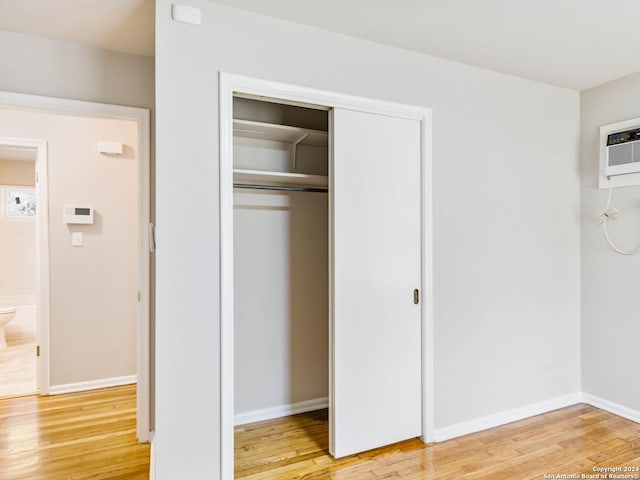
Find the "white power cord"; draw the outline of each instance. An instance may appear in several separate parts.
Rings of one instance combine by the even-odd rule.
[[[616,252],[623,255],[635,255],[640,253],[640,246],[632,251],[626,251],[619,248],[615,246],[609,236],[607,229],[607,220],[617,220],[620,213],[618,209],[614,208],[610,208],[612,193],[613,183],[609,180],[609,188],[607,204],[606,209],[600,217],[599,221],[602,225],[604,235],[607,242],[612,249]]]

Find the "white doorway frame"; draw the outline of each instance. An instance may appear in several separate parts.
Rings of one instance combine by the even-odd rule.
[[[286,84],[221,72],[219,79],[219,124],[220,146],[219,184],[220,204],[220,428],[220,479],[229,480],[234,478],[234,358],[233,225],[233,95],[239,94],[276,99],[285,103],[315,105],[331,108],[339,108],[421,121],[422,184],[422,295],[421,310],[422,332],[422,439],[426,442],[433,441],[434,398],[433,359],[434,348],[433,337],[433,304],[432,169],[432,113],[429,109]]]
[[[73,116],[130,120],[137,123],[138,169],[137,173],[138,187],[138,288],[140,295],[137,316],[137,391],[136,426],[138,442],[148,442],[150,438],[150,250],[149,234],[150,214],[150,113],[148,109],[91,102],[0,91],[0,107],[22,110],[69,115]],[[50,306],[49,289],[48,189],[48,167],[44,174],[39,170],[40,177],[36,187],[39,195],[38,200],[38,209],[42,208],[42,223],[38,223],[42,235],[39,250],[39,265],[40,269],[38,311],[40,339],[39,389],[41,394],[45,395],[50,393],[50,375],[49,310]],[[47,147],[45,141],[38,141],[38,161],[44,154],[44,162],[38,168],[48,164],[46,157]]]

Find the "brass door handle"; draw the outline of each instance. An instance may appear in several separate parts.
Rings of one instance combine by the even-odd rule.
[[[418,289],[414,289],[413,296],[413,300],[415,305],[419,304],[419,291]]]

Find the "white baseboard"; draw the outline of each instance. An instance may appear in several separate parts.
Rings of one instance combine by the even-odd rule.
[[[328,407],[328,397],[315,399],[274,407],[237,414],[234,417],[234,425],[242,425],[250,423],[278,418],[285,416],[298,414],[321,409]]]
[[[104,388],[133,384],[137,382],[137,375],[130,375],[128,376],[115,377],[97,380],[59,385],[51,385],[49,388],[49,394],[54,395],[78,392]]]
[[[32,306],[36,305],[36,294],[27,294],[25,295],[0,296],[0,307],[9,307]]]
[[[576,393],[554,398],[533,404],[528,405],[468,421],[463,422],[446,427],[435,429],[434,434],[435,441],[439,442],[499,426],[558,409],[562,408],[582,402],[583,398],[579,392]]]
[[[601,398],[587,393],[582,393],[583,402],[600,409],[627,419],[640,424],[640,412]]]
[[[150,461],[149,480],[155,480],[156,476],[156,469],[155,467],[156,463],[155,458],[156,460],[155,447],[155,430],[150,433]]]

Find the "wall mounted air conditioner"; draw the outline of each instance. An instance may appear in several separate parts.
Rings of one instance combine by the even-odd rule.
[[[607,177],[612,176],[640,172],[640,125],[639,125],[619,131],[608,132],[606,136],[605,173]]]

